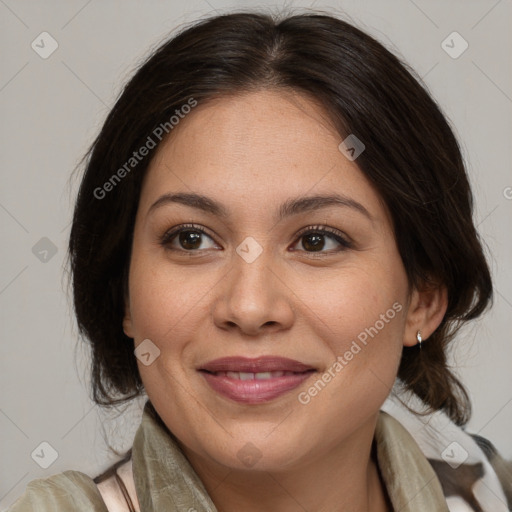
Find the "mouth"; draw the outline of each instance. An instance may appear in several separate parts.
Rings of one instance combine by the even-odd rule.
[[[203,370],[212,373],[224,372],[247,373],[252,373],[287,372],[300,373],[311,370],[317,370],[312,366],[296,360],[278,356],[263,356],[256,358],[250,358],[238,356],[233,356],[216,359],[208,362],[200,367],[199,370]]]
[[[211,389],[221,395],[237,402],[248,404],[261,404],[272,400],[296,388],[318,371],[313,367],[292,359],[270,356],[253,359],[238,357],[230,357],[213,360],[197,369]]]
[[[207,372],[213,375],[231,378],[231,379],[244,380],[242,381],[253,380],[266,380],[286,376],[290,376],[295,375],[302,372],[282,371],[260,372],[255,373],[251,372],[220,371],[218,372]]]

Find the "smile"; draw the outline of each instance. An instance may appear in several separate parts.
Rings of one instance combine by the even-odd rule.
[[[265,380],[278,377],[294,375],[294,372],[288,371],[258,372],[259,373],[243,372],[236,372],[231,371],[227,372],[215,372],[215,376],[223,376],[228,377],[232,379],[245,380],[243,381],[252,380]]]

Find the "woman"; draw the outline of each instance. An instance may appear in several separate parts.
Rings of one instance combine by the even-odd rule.
[[[278,21],[264,14],[238,13],[203,20],[162,45],[135,74],[114,106],[91,150],[78,196],[69,245],[76,314],[80,329],[92,345],[94,401],[105,406],[126,402],[146,392],[148,399],[131,451],[116,466],[95,479],[73,470],[32,482],[10,511],[32,510],[251,511],[380,511],[507,510],[511,503],[510,469],[487,440],[468,435],[461,428],[471,415],[467,393],[446,365],[446,350],[461,325],[483,313],[493,294],[490,274],[472,219],[472,197],[457,141],[439,108],[405,66],[379,43],[346,22],[321,14],[296,15]]]

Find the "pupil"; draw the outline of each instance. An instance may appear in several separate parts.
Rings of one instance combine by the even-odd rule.
[[[197,232],[188,231],[186,232],[181,232],[179,235],[179,239],[180,243],[184,248],[189,249],[196,249],[199,247],[200,243],[201,234]]]
[[[307,250],[311,249],[312,251],[321,250],[324,246],[324,242],[323,235],[315,234],[309,234],[311,235],[307,235],[303,238],[307,241],[303,243],[303,247]]]

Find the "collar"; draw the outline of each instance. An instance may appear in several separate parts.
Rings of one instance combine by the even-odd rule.
[[[218,512],[199,477],[181,450],[174,435],[169,431],[148,400],[144,407],[141,423],[135,435],[132,451],[134,482],[141,510],[152,512],[164,510],[171,512],[180,512],[192,510],[199,512]],[[413,438],[399,422],[386,412],[380,411],[375,432],[375,439],[378,463],[386,488],[394,509],[403,512],[449,512],[438,478]]]

